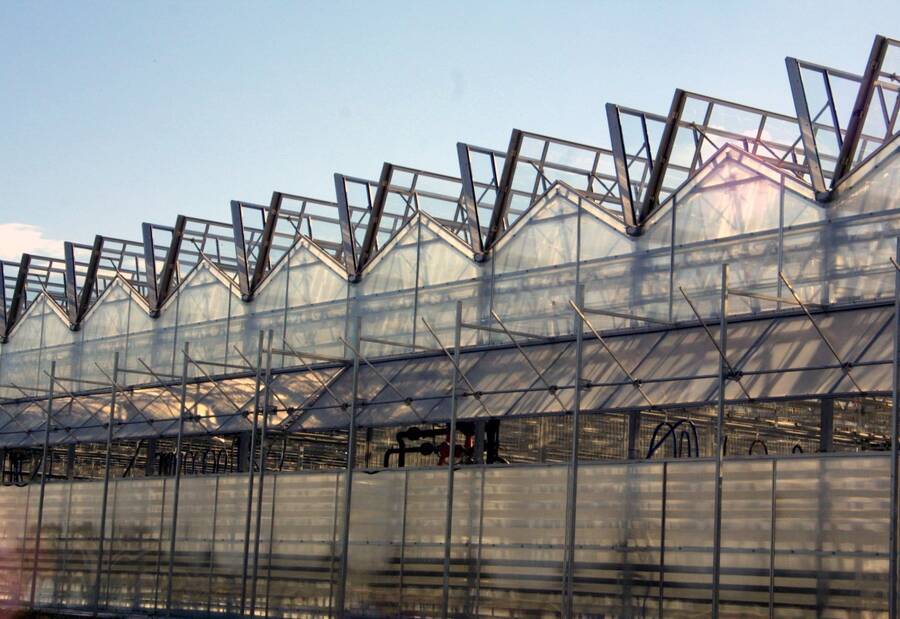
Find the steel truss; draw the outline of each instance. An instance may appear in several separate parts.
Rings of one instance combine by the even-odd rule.
[[[204,257],[233,279],[248,302],[277,263],[301,237],[309,240],[340,264],[351,281],[359,281],[367,262],[421,210],[469,246],[474,260],[483,260],[513,223],[557,181],[567,184],[620,221],[623,229],[636,236],[675,188],[692,177],[719,148],[728,143],[782,169],[813,190],[821,201],[830,201],[841,182],[900,132],[900,67],[888,66],[898,57],[899,41],[877,36],[862,76],[788,57],[787,68],[797,116],[773,112],[677,89],[668,114],[662,115],[612,104],[606,106],[611,148],[598,147],[515,129],[505,151],[458,143],[459,177],[385,163],[377,181],[336,173],[334,202],[274,191],[268,206],[232,200],[230,223],[180,215],[173,226],[143,223],[141,242],[97,235],[92,244],[65,243],[62,259],[25,254],[19,262],[0,262],[0,338],[6,339],[31,302],[43,291],[56,303],[72,328],[77,329],[93,302],[117,276],[125,280],[145,299],[150,315],[156,317],[185,274]],[[833,87],[840,81],[857,91],[852,111],[841,110]],[[824,83],[825,101],[811,100],[810,79]]]

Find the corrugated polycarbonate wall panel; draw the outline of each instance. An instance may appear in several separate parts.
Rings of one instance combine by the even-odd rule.
[[[347,606],[356,612],[383,616],[397,613],[399,597],[399,568],[402,562],[405,472],[401,470],[386,470],[373,475],[361,474],[354,476],[353,482],[350,527],[350,544],[348,561]]]
[[[722,540],[720,590],[720,612],[747,617],[768,617],[771,552],[771,504],[773,481],[774,460],[723,462],[722,519]]]
[[[111,527],[106,531],[104,570],[101,583],[104,598],[111,609],[152,610],[157,599],[157,561],[159,550],[163,498],[168,480],[151,478],[138,480],[117,480],[110,490]]]
[[[24,527],[28,518],[27,509],[29,502],[27,498],[32,487],[5,486],[2,490],[3,500],[0,500],[0,599],[5,603],[13,602],[20,598],[22,570],[22,545],[24,541]]]
[[[333,473],[291,473],[279,474],[277,479],[273,535],[273,553],[270,558],[268,606],[270,617],[305,617],[328,616],[335,592],[333,584],[339,572],[339,543],[343,475]],[[235,516],[225,515],[229,520]],[[243,478],[239,483],[247,484]]]
[[[889,459],[885,453],[818,456],[735,458],[723,463],[720,609],[722,616],[767,617],[770,611],[785,617],[886,617],[889,503]],[[574,565],[574,617],[653,616],[678,617],[709,616],[713,597],[714,517],[714,461],[680,460],[581,464],[579,472]],[[448,601],[451,616],[554,618],[562,610],[568,467],[563,465],[463,466],[455,472]],[[448,471],[442,468],[356,472],[352,492],[346,610],[356,616],[440,616],[442,608]],[[254,561],[256,496],[251,511],[246,613],[252,604],[258,617],[320,617],[333,615],[339,580],[343,473],[269,473],[264,484],[258,560]],[[172,612],[214,616],[239,613],[247,506],[247,475],[187,477],[182,480],[172,588]],[[166,611],[173,479],[115,480],[111,486],[100,596],[100,606],[111,613]],[[42,607],[86,608],[93,604],[102,484],[54,482],[47,485],[35,602]],[[2,593],[8,603],[29,598],[39,492],[38,486],[1,488]],[[257,567],[256,596],[250,584],[255,561]]]
[[[654,614],[658,604],[662,512],[663,464],[636,463],[611,465],[584,465],[579,468],[574,585],[574,611],[585,616],[598,613],[607,613],[611,616]]]
[[[563,467],[529,467],[487,468],[484,491],[479,608],[479,613],[488,615],[495,611],[500,615],[515,616],[527,611],[535,616],[559,614],[561,607],[560,585],[562,581],[564,552],[567,468]]]
[[[407,485],[402,588],[401,612],[414,616],[439,616],[442,596],[444,541],[447,487],[447,470],[430,470],[410,471]]]
[[[887,589],[889,514],[889,459],[882,458],[828,458],[778,461],[776,474],[775,587],[775,604],[787,612],[809,612],[817,609],[827,616],[864,616],[885,611],[887,599]]]

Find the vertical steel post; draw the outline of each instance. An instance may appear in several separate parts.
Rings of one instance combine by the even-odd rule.
[[[345,615],[345,602],[348,571],[351,496],[356,445],[356,417],[360,360],[361,317],[357,316],[355,320],[355,326],[353,338],[353,348],[354,352],[353,363],[349,427],[347,459],[343,502],[340,569],[338,586],[335,601],[337,619],[343,619]]]
[[[898,607],[897,595],[898,591],[898,479],[898,434],[900,434],[900,415],[898,415],[898,399],[900,399],[900,272],[895,268],[894,289],[894,304],[893,373],[893,386],[891,418],[890,495],[889,566],[889,619],[897,619]],[[900,263],[900,238],[897,238],[896,260]]]
[[[771,493],[770,502],[771,506],[770,521],[770,534],[769,567],[768,603],[769,613],[769,618],[774,619],[774,595],[775,573],[776,514],[776,501],[777,459],[772,459]]]
[[[173,588],[174,560],[176,541],[180,485],[182,464],[182,445],[184,424],[186,409],[188,364],[189,356],[189,343],[185,342],[183,352],[182,376],[180,397],[179,418],[176,443],[175,464],[175,473],[173,495],[173,507],[170,530],[166,606],[167,616],[171,616],[171,612]]]
[[[576,350],[574,374],[575,386],[573,408],[571,450],[567,487],[565,545],[564,552],[563,617],[568,618],[573,617],[575,552],[577,491],[578,477],[578,460],[580,437],[580,415],[582,383],[583,332],[584,328],[580,314],[574,311],[575,316]],[[583,285],[579,283],[576,287],[576,304],[581,310],[584,296]]]
[[[722,459],[724,428],[726,374],[727,332],[728,265],[723,263],[721,274],[720,309],[720,325],[719,344],[721,353],[719,357],[718,386],[718,396],[716,434],[715,481],[714,494],[714,536],[712,588],[712,618],[717,619],[719,611],[719,592],[721,557],[721,537],[722,495],[723,484],[722,475]]]
[[[267,565],[267,572],[265,590],[265,601],[263,617],[269,617],[269,612],[270,599],[272,576],[272,561],[274,533],[275,517],[277,494],[277,482],[278,478],[276,475],[273,479],[273,484],[270,514],[269,537]]]
[[[819,452],[829,452],[833,451],[833,432],[834,400],[829,398],[820,399],[820,429]]]
[[[250,446],[247,464],[248,472],[248,484],[244,533],[244,540],[242,558],[242,569],[240,607],[240,614],[243,615],[246,605],[246,586],[248,571],[249,551],[252,511],[252,500],[255,477],[253,467],[253,460],[255,453],[256,434],[260,409],[260,392],[262,377],[262,363],[264,332],[260,330],[258,336],[254,400],[254,406],[250,436]]]
[[[107,425],[107,434],[105,458],[104,481],[102,496],[98,546],[98,557],[95,577],[93,607],[97,610],[100,606],[101,592],[101,583],[108,502],[111,458],[111,449],[115,416],[119,362],[119,353],[115,352],[112,378],[109,415]]]
[[[52,421],[53,403],[55,381],[56,361],[51,361],[50,384],[47,403],[47,416],[45,429],[41,464],[42,468],[34,549],[33,554],[32,574],[29,603],[33,609],[35,602],[36,586],[40,545],[42,529],[46,479],[50,471],[49,462],[49,441]]]
[[[451,406],[448,442],[449,448],[447,470],[447,496],[445,514],[445,530],[443,568],[442,617],[446,619],[449,613],[450,598],[449,594],[452,535],[452,527],[454,486],[456,427],[458,404],[457,386],[460,378],[458,370],[460,358],[462,319],[462,302],[457,300],[454,339],[454,359],[451,388]]]
[[[409,489],[408,470],[404,469],[403,474],[404,478],[403,493],[403,505],[401,527],[400,554],[399,559],[398,590],[398,603],[397,616],[400,617],[403,613],[403,592],[405,569],[404,570],[405,552],[405,546],[408,505],[408,493]]]
[[[217,532],[218,518],[218,509],[219,491],[220,475],[217,474],[215,480],[213,503],[212,528],[210,538],[210,553],[207,588],[207,601],[206,610],[207,614],[211,614],[212,602],[213,575],[215,566],[215,544]]]
[[[272,357],[273,331],[269,329],[267,341],[266,365],[264,385],[265,393],[263,400],[262,425],[260,434],[258,466],[259,470],[259,479],[257,493],[255,532],[253,566],[251,585],[250,612],[251,617],[255,615],[256,605],[261,525],[266,459],[266,437],[268,425],[269,411],[271,403]]]
[[[664,613],[665,563],[666,533],[667,493],[668,471],[668,462],[663,462],[662,473],[661,506],[660,531],[659,579],[658,586],[658,619],[663,619]]]

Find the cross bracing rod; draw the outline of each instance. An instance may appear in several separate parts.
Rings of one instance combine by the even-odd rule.
[[[510,341],[511,341],[530,367],[538,377],[541,382],[551,395],[560,407],[563,412],[568,410],[567,406],[563,403],[557,394],[558,389],[555,385],[551,385],[546,379],[543,373],[537,368],[518,342],[495,311],[491,310],[491,315],[501,328]]]
[[[813,317],[806,306],[802,301],[791,284],[783,273],[779,271],[779,277],[788,289],[796,302],[801,308],[820,338],[840,365],[843,372],[862,396],[866,394],[856,381],[851,372],[851,364],[843,360]]]
[[[753,399],[742,383],[741,378],[741,374],[737,372],[728,360],[718,341],[713,335],[688,295],[680,285],[679,290],[703,329],[709,339],[713,344],[719,356],[728,369],[728,377],[733,378],[741,389],[748,401],[752,401]],[[724,322],[726,317],[721,315],[720,320]]]
[[[636,378],[624,365],[585,315],[583,308],[579,308],[575,302],[570,299],[569,303],[577,314],[583,323],[588,326],[594,336],[614,361],[619,368],[626,376],[633,386],[645,400],[651,409],[655,409],[656,407],[653,402],[646,393],[641,385],[641,381]]]
[[[460,378],[465,382],[472,395],[489,417],[493,417],[493,415],[484,402],[482,398],[482,392],[477,389],[470,380],[457,361],[456,356],[447,349],[431,326],[425,318],[421,317],[422,322],[438,346],[453,365]],[[464,325],[460,323],[461,328]]]
[[[462,323],[463,327],[468,329],[493,333],[503,334],[507,333],[503,329],[472,323]],[[545,341],[549,339],[547,336],[538,335],[516,330],[509,330],[509,332],[516,336],[534,340]]]
[[[384,339],[367,337],[360,337],[361,342],[366,342],[400,348],[415,350],[419,350],[427,352],[438,352],[438,350],[415,344],[399,342]]]
[[[295,351],[285,339],[283,339],[283,343],[290,349],[292,353],[300,362],[307,371],[311,372],[315,380],[319,383],[320,387],[326,391],[335,401],[349,408],[349,403],[345,402],[341,402],[341,400],[330,387],[329,384],[320,377],[318,372],[312,369],[307,363],[304,358],[305,355]]]
[[[757,293],[750,291],[735,289],[729,289],[729,295],[738,296],[766,301],[779,303],[783,303],[789,305],[799,306],[800,304],[794,299],[790,299],[778,296],[768,295],[761,293]],[[811,303],[806,303],[806,307],[813,307],[820,310],[823,306],[819,304]]]
[[[421,422],[425,422],[425,417],[418,411],[414,405],[414,399],[405,394],[398,388],[374,365],[364,356],[362,355],[356,347],[343,337],[339,335],[338,339],[346,346],[376,374],[382,382],[398,395],[403,401],[406,406],[411,409],[414,414],[418,417]]]

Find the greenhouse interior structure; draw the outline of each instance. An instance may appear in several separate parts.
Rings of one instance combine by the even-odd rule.
[[[182,215],[171,225],[144,223],[135,240],[98,236],[90,243],[66,242],[59,256],[30,255],[0,263],[0,463],[0,599],[5,607],[75,615],[203,617],[898,617],[898,373],[900,369],[900,41],[877,35],[865,66],[843,70],[787,57],[787,82],[795,109],[786,115],[678,89],[662,114],[607,103],[608,148],[513,129],[506,150],[458,143],[459,171],[439,174],[385,162],[376,180],[335,173],[333,200],[276,191],[267,204],[233,201],[222,222]]]

